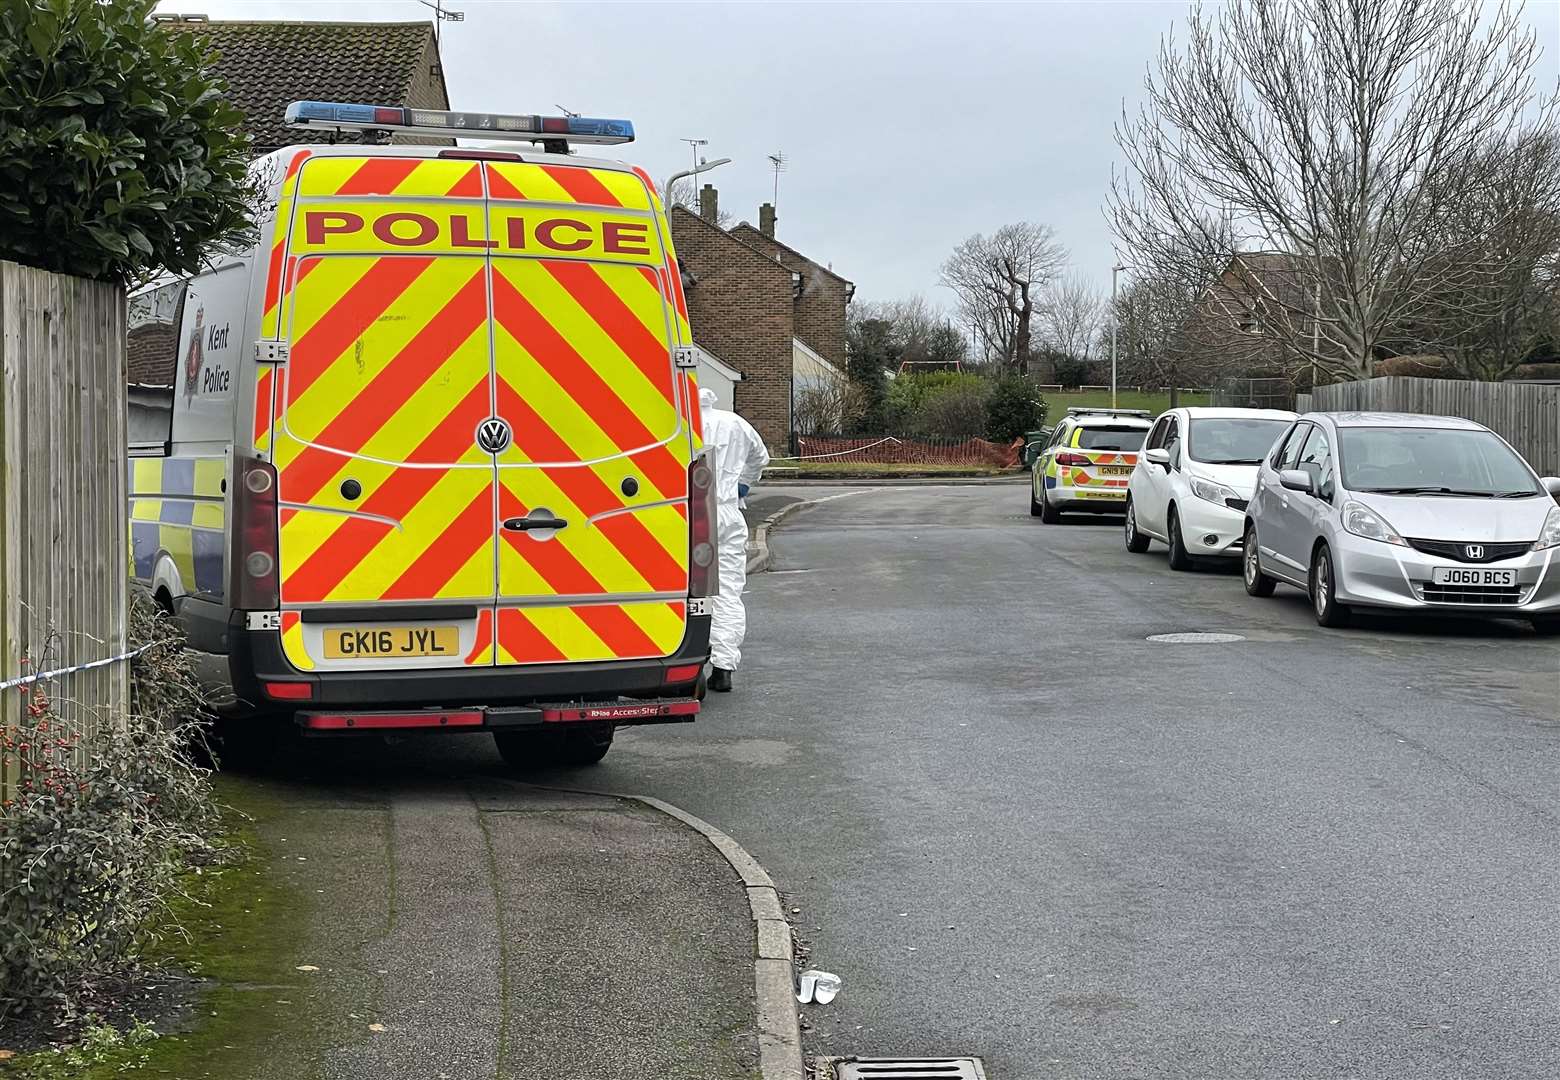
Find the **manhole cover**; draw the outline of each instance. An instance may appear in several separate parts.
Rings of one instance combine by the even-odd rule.
[[[1212,632],[1178,632],[1152,635],[1145,639],[1150,642],[1176,644],[1215,644],[1236,642],[1246,640],[1242,635]]]
[[[941,1078],[945,1080],[985,1080],[986,1076],[979,1059],[968,1057],[955,1058],[896,1059],[886,1058],[860,1058],[837,1064],[837,1080],[924,1080],[928,1078]]]

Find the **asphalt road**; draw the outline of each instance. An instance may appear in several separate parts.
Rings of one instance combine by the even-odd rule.
[[[1346,632],[1319,630],[1298,592],[1250,600],[1231,570],[1171,574],[1161,552],[1129,556],[1115,524],[1042,525],[1028,517],[1022,486],[879,490],[802,512],[774,534],[775,571],[749,581],[749,646],[734,695],[713,698],[697,725],[625,731],[603,767],[571,775],[596,787],[657,795],[716,823],[746,845],[791,894],[818,965],[843,976],[844,991],[830,1007],[809,1009],[811,1049],[829,1053],[981,1054],[994,1078],[1438,1077],[1468,1079],[1560,1076],[1560,902],[1560,643],[1535,637],[1525,624],[1419,624],[1376,620]],[[1246,640],[1222,645],[1151,645],[1146,635],[1194,629],[1236,633]]]

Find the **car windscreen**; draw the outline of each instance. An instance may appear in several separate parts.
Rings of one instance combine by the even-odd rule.
[[[1189,423],[1188,454],[1192,460],[1215,465],[1259,465],[1277,440],[1293,421],[1283,419],[1194,417]]]
[[[1079,427],[1076,447],[1082,449],[1136,452],[1140,449],[1147,434],[1147,428],[1099,426]]]
[[[1542,493],[1530,469],[1505,443],[1489,432],[1473,429],[1366,427],[1342,427],[1339,432],[1343,486],[1355,491],[1405,495],[1457,495],[1491,497],[1525,497]]]

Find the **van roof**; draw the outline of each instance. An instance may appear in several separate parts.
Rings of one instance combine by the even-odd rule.
[[[301,150],[308,151],[311,156],[394,157],[408,157],[434,159],[449,151],[489,152],[495,155],[495,160],[519,160],[528,163],[594,168],[633,173],[636,166],[620,160],[585,157],[573,154],[559,155],[514,143],[495,145],[473,145],[375,144],[343,143],[329,144],[299,143],[280,148],[256,159],[254,164],[276,156],[288,157]]]

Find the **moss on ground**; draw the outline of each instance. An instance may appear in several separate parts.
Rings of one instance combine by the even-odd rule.
[[[166,1076],[184,1080],[232,1080],[237,1077],[285,1077],[289,1080],[308,1080],[314,1071],[302,1063],[318,1059],[311,1051],[320,1041],[308,1018],[316,1014],[297,969],[298,931],[312,899],[273,871],[274,856],[259,839],[264,825],[285,815],[286,806],[259,786],[218,779],[218,797],[233,809],[225,815],[226,839],[237,854],[227,865],[189,876],[190,898],[175,901],[173,916],[187,936],[171,935],[155,959],[160,966],[179,969],[205,981],[173,1030],[155,1031],[142,1023],[124,1033],[105,1027],[90,1027],[80,1043],[65,1050],[34,1053],[8,1061],[0,1074],[10,1080],[105,1080],[126,1075]],[[280,1045],[289,1048],[282,1061],[276,1056]]]

